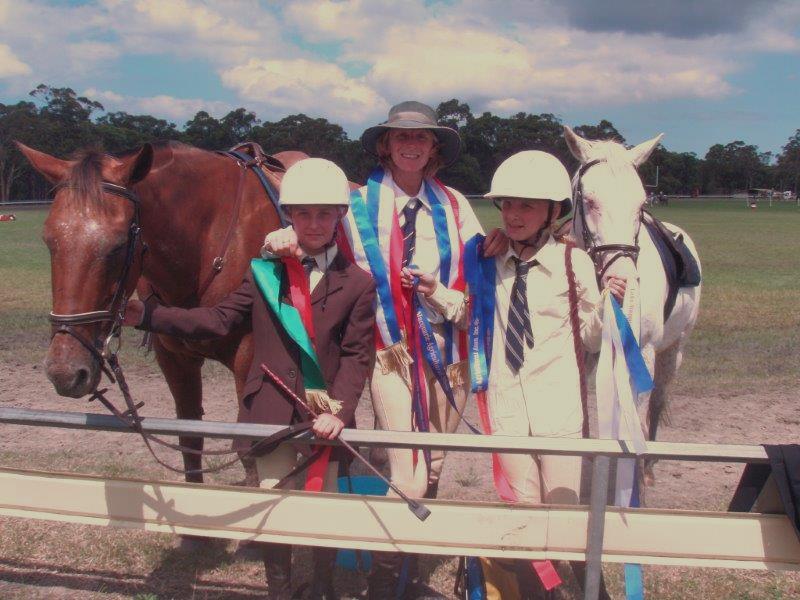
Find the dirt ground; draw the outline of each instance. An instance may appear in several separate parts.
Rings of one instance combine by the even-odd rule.
[[[263,568],[257,558],[221,541],[200,556],[182,556],[169,535],[0,518],[0,598],[247,598],[263,596]],[[178,477],[155,465],[139,439],[130,435],[3,425],[0,437],[0,465],[175,480]],[[774,390],[760,394],[718,395],[701,398],[675,397],[659,438],[666,441],[735,443],[796,442],[799,422],[794,392]],[[649,598],[787,598],[800,596],[800,577],[791,574],[652,567],[644,570]],[[738,464],[662,462],[656,466],[656,485],[648,491],[648,505],[656,507],[725,510],[743,467]],[[37,364],[5,364],[0,371],[0,405],[24,408],[104,413],[103,407],[57,396]],[[447,459],[439,497],[469,499],[494,499],[488,455],[454,452]],[[171,398],[162,377],[150,367],[132,369],[127,378],[136,397],[147,400],[143,415],[174,417]],[[207,420],[231,421],[234,417],[235,407],[232,379],[217,366],[208,370],[205,377],[205,408]],[[451,597],[455,559],[427,556],[422,562],[423,579],[444,597]],[[346,598],[356,596],[364,589],[363,577],[339,572],[337,585]],[[606,567],[613,597],[623,597],[619,568]],[[241,481],[244,471],[237,467],[210,479],[221,484]],[[360,427],[372,427],[370,402],[363,401],[356,416]],[[300,551],[296,560],[296,573],[306,571],[307,551]],[[478,418],[473,406],[466,413],[474,423]],[[177,465],[180,458],[161,452]]]

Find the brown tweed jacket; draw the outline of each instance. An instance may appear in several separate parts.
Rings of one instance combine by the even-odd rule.
[[[141,328],[168,335],[192,339],[207,339],[224,336],[249,320],[252,326],[255,353],[239,401],[238,422],[288,424],[293,420],[294,404],[259,368],[262,361],[302,398],[304,394],[299,350],[271,312],[249,270],[240,287],[215,306],[186,309],[162,306],[152,302],[147,303]],[[338,416],[349,426],[354,426],[354,412],[375,359],[374,328],[375,285],[370,275],[337,254],[311,295],[316,350],[329,396],[343,404]],[[281,294],[288,303],[288,290],[284,275]]]

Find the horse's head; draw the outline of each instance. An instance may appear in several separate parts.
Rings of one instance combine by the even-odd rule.
[[[636,261],[638,254],[642,210],[646,194],[636,168],[645,162],[659,142],[663,134],[629,149],[614,141],[589,141],[579,136],[570,127],[565,127],[565,138],[570,151],[581,164],[573,180],[574,199],[576,207],[573,228],[576,240],[591,255],[602,278],[614,273],[629,278],[636,277]]]
[[[60,395],[78,398],[93,391],[98,386],[102,365],[101,353],[119,325],[118,316],[140,273],[141,243],[138,236],[139,200],[130,187],[146,176],[152,164],[153,150],[149,144],[120,159],[97,152],[85,152],[73,160],[62,160],[19,144],[19,148],[37,171],[55,185],[55,197],[44,226],[43,238],[51,254],[52,308],[53,335],[45,362],[46,374]]]

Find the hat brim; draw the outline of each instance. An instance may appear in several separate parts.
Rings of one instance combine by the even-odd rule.
[[[433,126],[429,124],[411,120],[399,120],[388,124],[383,124],[371,127],[364,131],[361,137],[362,146],[366,152],[373,156],[378,157],[376,145],[379,138],[384,132],[393,129],[426,129],[431,131],[435,134],[440,145],[439,152],[445,167],[452,165],[458,158],[461,148],[461,139],[458,133],[452,128],[443,126]]]

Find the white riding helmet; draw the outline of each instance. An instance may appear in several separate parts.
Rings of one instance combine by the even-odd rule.
[[[561,204],[559,218],[566,216],[572,208],[572,188],[569,175],[560,160],[551,154],[540,151],[530,150],[516,153],[502,162],[493,176],[490,191],[483,196],[490,199],[501,198],[513,198],[547,200]]]
[[[328,205],[349,206],[350,189],[347,178],[342,169],[329,160],[318,158],[307,158],[296,163],[287,170],[282,180],[280,191],[280,206],[285,207],[295,205]]]

